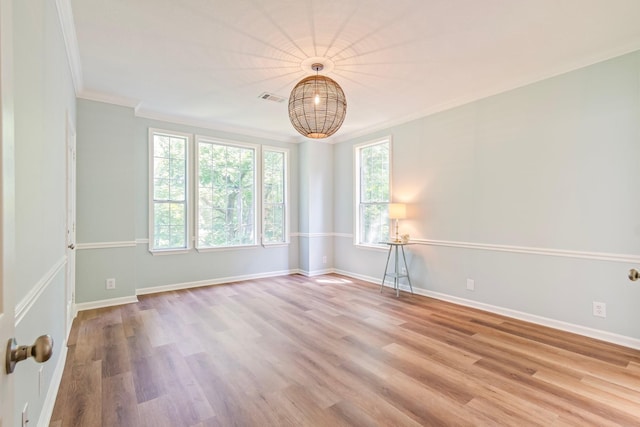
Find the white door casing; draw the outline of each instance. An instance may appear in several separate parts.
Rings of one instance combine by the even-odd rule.
[[[67,211],[66,220],[67,233],[66,236],[66,256],[67,260],[66,267],[65,306],[66,314],[65,319],[65,330],[66,336],[68,336],[75,313],[75,257],[76,235],[76,140],[75,127],[67,113],[66,134],[66,151],[67,172],[66,207]]]
[[[13,293],[15,284],[15,201],[15,189],[13,115],[13,97],[12,66],[13,62],[12,51],[12,0],[0,0],[0,356],[2,366],[0,370],[0,427],[14,427],[14,375],[7,375],[5,368],[5,360],[8,340],[14,336],[15,324],[15,306]]]

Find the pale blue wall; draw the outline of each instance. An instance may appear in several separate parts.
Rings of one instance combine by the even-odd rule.
[[[17,318],[15,335],[19,344],[32,344],[38,335],[51,334],[55,343],[53,357],[43,366],[30,360],[20,363],[14,372],[15,390],[15,421],[20,420],[20,412],[27,402],[32,425],[37,425],[54,370],[60,359],[62,349],[65,344],[65,290],[66,204],[66,131],[67,116],[73,125],[75,121],[75,95],[55,2],[42,0],[13,1],[15,141],[16,213],[16,281],[14,293],[16,305],[22,307],[29,301],[23,317]],[[39,393],[38,368],[44,368],[44,391]],[[39,297],[30,299],[29,294],[40,285],[44,286]]]
[[[148,129],[153,128],[210,136],[227,140],[282,147],[290,149],[290,216],[292,233],[298,230],[298,208],[297,204],[298,184],[298,145],[261,138],[242,136],[184,125],[136,117],[132,108],[85,100],[78,100],[78,243],[83,244],[97,244],[112,242],[139,242],[135,247],[121,247],[79,250],[77,260],[77,303],[87,302],[135,295],[137,289],[234,278],[243,276],[282,273],[298,269],[298,242],[295,236],[288,246],[231,249],[202,253],[193,250],[184,254],[154,256],[149,252],[147,243],[140,242],[148,238]],[[116,278],[116,290],[105,290],[106,278]]]
[[[79,201],[79,223],[97,230],[79,230],[80,243],[94,243],[147,238],[147,129],[153,127],[214,136],[233,140],[284,146],[291,148],[291,181],[292,233],[301,232],[289,246],[153,257],[142,243],[133,248],[85,250],[78,255],[78,302],[91,301],[135,294],[136,289],[296,270],[311,273],[331,268],[376,280],[382,273],[386,251],[353,247],[353,144],[391,135],[393,139],[393,200],[408,202],[410,219],[402,221],[401,228],[417,239],[442,240],[452,244],[509,245],[508,252],[417,244],[409,249],[410,271],[418,288],[635,338],[640,337],[638,317],[632,308],[640,289],[625,278],[630,263],[512,252],[515,247],[531,247],[546,251],[580,251],[584,253],[640,254],[640,203],[632,190],[640,175],[635,165],[639,157],[640,53],[628,55],[336,145],[310,141],[297,145],[246,137],[134,117],[133,109],[79,100],[78,160],[82,167],[78,185],[92,185],[81,190],[84,199]],[[609,315],[606,319],[592,317],[592,301],[606,301]],[[105,277],[115,277],[124,284],[116,293],[104,290]],[[116,204],[107,203],[105,211],[95,208],[103,195]],[[475,280],[477,290],[470,292],[465,289],[467,277]],[[101,147],[110,138],[116,136],[113,147]]]
[[[393,199],[409,203],[409,219],[401,221],[401,231],[410,233],[413,238],[469,243],[640,256],[640,201],[636,189],[640,179],[640,53],[634,53],[488,98],[337,145],[334,152],[335,187],[335,230],[339,233],[353,233],[353,144],[391,134],[393,138]],[[439,293],[640,339],[640,315],[635,305],[640,299],[640,287],[626,278],[631,263],[427,245],[410,246],[410,270],[415,286]],[[382,274],[386,253],[354,248],[351,238],[336,238],[335,268],[377,279]],[[592,300],[607,303],[607,319],[597,318],[592,315]],[[475,280],[475,292],[465,290],[467,277]]]
[[[301,235],[299,240],[300,250],[299,258],[300,262],[300,270],[305,274],[317,274],[332,268],[333,264],[333,167],[332,159],[333,155],[333,146],[317,140],[306,140],[300,143],[299,154],[300,174],[301,178],[299,189],[298,203],[300,211],[300,229]]]

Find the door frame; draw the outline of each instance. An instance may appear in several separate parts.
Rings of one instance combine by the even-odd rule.
[[[12,0],[0,0],[0,273],[0,360],[1,364],[0,371],[0,427],[10,427],[15,425],[14,418],[14,406],[15,394],[14,375],[8,375],[4,367],[8,340],[15,335],[15,304],[14,299],[16,250],[15,245],[15,160],[13,82],[12,74],[13,54],[13,21]]]
[[[76,258],[75,254],[76,238],[76,130],[68,111],[66,117],[66,224],[66,261],[65,284],[65,339],[68,337],[75,314],[75,262]]]

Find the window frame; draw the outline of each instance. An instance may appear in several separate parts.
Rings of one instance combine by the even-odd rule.
[[[354,225],[353,242],[354,246],[363,248],[384,249],[388,247],[383,243],[363,243],[361,236],[361,226],[362,220],[360,199],[361,197],[361,154],[363,149],[377,145],[388,143],[389,159],[388,172],[389,170],[388,182],[389,182],[387,207],[393,201],[392,191],[393,187],[392,183],[393,171],[393,140],[391,135],[373,140],[357,144],[353,146],[354,160],[354,186],[353,190],[354,202]],[[389,221],[389,230],[391,230],[391,221]],[[387,240],[391,236],[385,236]]]
[[[258,213],[261,212],[261,180],[262,182],[261,154],[260,145],[235,141],[200,135],[196,135],[194,140],[193,159],[193,184],[192,188],[193,196],[192,210],[193,226],[193,244],[195,249],[199,252],[211,252],[255,247],[259,245],[259,238],[258,234],[262,226],[262,222]],[[199,241],[199,215],[200,211],[199,190],[199,178],[200,174],[199,155],[199,145],[202,143],[235,147],[253,150],[254,154],[253,165],[254,166],[253,183],[254,192],[253,197],[253,215],[254,219],[253,230],[253,242],[249,244],[214,246],[200,246]]]
[[[148,177],[148,210],[149,240],[149,251],[153,254],[181,254],[190,251],[192,247],[191,242],[191,220],[190,209],[191,201],[190,180],[192,134],[155,128],[150,127],[148,131],[148,160],[149,164]],[[185,197],[184,203],[185,207],[185,248],[157,248],[154,246],[155,238],[155,205],[156,201],[154,196],[155,180],[155,135],[160,135],[185,139]]]
[[[261,225],[260,240],[263,247],[273,247],[286,245],[290,244],[290,206],[289,202],[290,198],[289,192],[290,188],[289,181],[290,179],[289,162],[290,149],[272,146],[261,146],[261,164],[262,168],[261,181]],[[265,220],[265,209],[266,203],[264,199],[264,194],[265,178],[264,174],[265,168],[265,151],[281,153],[284,155],[283,176],[283,184],[284,226],[284,240],[280,242],[265,242],[264,238],[266,221]]]

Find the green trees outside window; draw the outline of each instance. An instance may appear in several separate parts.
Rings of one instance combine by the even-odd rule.
[[[264,150],[263,155],[263,214],[263,239],[264,243],[282,243],[286,241],[285,219],[286,217],[286,191],[285,187],[286,181],[286,156],[285,152]]]
[[[187,172],[187,150],[188,138],[177,136],[158,134],[153,134],[153,213],[153,247],[159,249],[179,249],[187,247],[187,184],[186,180]]]
[[[389,230],[388,207],[390,200],[390,148],[389,139],[356,148],[356,157],[358,174],[357,187],[357,201],[358,223],[356,240],[357,244],[374,245],[389,239]]]
[[[255,149],[207,142],[199,142],[197,155],[199,164],[198,173],[198,218],[197,222],[198,238],[198,247],[204,248],[213,247],[247,245],[255,244],[255,219],[256,191],[255,184],[256,154]]]
[[[195,248],[204,249],[257,245],[261,230],[263,245],[288,243],[288,198],[287,194],[288,178],[288,150],[279,148],[240,143],[226,142],[198,136],[192,146],[193,135],[150,128],[149,133],[150,165],[150,251],[155,252],[171,252],[191,249],[195,243]]]

